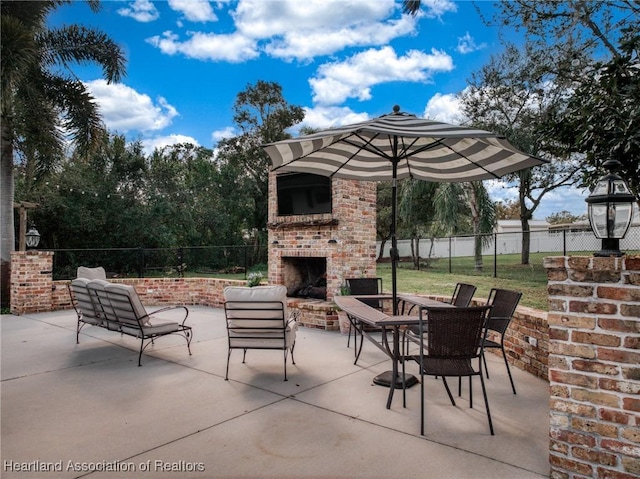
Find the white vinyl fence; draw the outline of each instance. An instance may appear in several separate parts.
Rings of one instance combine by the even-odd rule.
[[[597,239],[591,231],[543,230],[530,232],[530,253],[545,253],[562,254],[581,253],[590,254],[601,249],[601,240]],[[459,236],[442,238],[425,238],[420,240],[419,250],[421,258],[474,257],[474,236]],[[497,233],[486,236],[483,248],[483,255],[520,254],[522,249],[522,232],[516,233]],[[640,248],[640,226],[634,225],[620,242],[620,251],[633,251],[638,252]],[[400,257],[412,257],[410,240],[397,240]],[[391,241],[386,241],[383,258],[388,258]],[[376,253],[380,251],[380,241],[378,241]]]

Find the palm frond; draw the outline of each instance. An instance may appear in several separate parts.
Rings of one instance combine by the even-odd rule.
[[[418,12],[420,9],[421,1],[419,0],[403,0],[402,7],[403,9],[403,13],[406,13],[415,16]]]
[[[103,32],[77,25],[70,25],[57,29],[50,29],[43,32],[39,35],[38,40],[43,49],[43,59],[46,65],[60,64],[69,70],[72,63],[79,63],[94,62],[99,64],[102,68],[104,78],[109,82],[118,82],[126,73],[126,60],[120,47]]]
[[[1,31],[0,44],[1,79],[2,87],[2,110],[5,114],[5,109],[10,105],[11,95],[26,73],[31,64],[37,59],[38,48],[33,36],[20,20],[15,18],[2,16],[0,27]]]
[[[46,17],[52,10],[65,3],[69,3],[69,1],[55,0],[43,0],[41,1],[4,1],[0,2],[0,10],[2,18],[12,18],[20,22],[25,29],[33,31],[40,28],[45,23]]]
[[[47,94],[50,101],[54,104],[61,106],[62,126],[81,152],[87,152],[103,134],[105,128],[101,120],[98,107],[90,93],[82,82],[61,77],[49,75],[47,83]]]

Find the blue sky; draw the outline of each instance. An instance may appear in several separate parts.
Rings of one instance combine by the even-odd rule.
[[[463,123],[454,96],[465,88],[467,79],[501,49],[500,36],[516,39],[513,32],[484,25],[479,14],[491,17],[492,1],[424,0],[418,17],[402,15],[400,1],[387,0],[251,0],[229,1],[177,0],[159,1],[121,1],[103,1],[101,12],[93,13],[83,1],[60,7],[49,19],[50,26],[77,23],[101,29],[124,48],[127,59],[127,74],[119,84],[107,85],[93,66],[73,68],[81,80],[85,82],[98,102],[107,127],[132,139],[140,139],[147,149],[185,141],[215,149],[218,139],[238,134],[233,123],[233,105],[238,93],[259,80],[278,82],[288,103],[304,107],[306,114],[304,124],[316,128],[347,124],[388,113],[398,103],[403,111],[451,123]],[[543,219],[551,213],[567,210],[577,215],[586,212],[586,192],[564,189],[548,197],[535,212],[535,219]],[[517,190],[497,181],[489,184],[493,199],[517,199]]]

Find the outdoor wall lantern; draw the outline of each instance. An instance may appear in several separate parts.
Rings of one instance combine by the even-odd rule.
[[[600,178],[591,193],[586,199],[588,206],[588,215],[591,228],[596,237],[602,239],[602,250],[594,253],[594,256],[603,257],[624,255],[619,248],[619,240],[625,236],[632,221],[634,197],[631,193],[625,181],[612,171],[620,165],[619,160],[609,159],[602,165],[608,169],[609,173]]]
[[[40,239],[40,235],[36,228],[31,227],[25,236],[26,244],[27,248],[35,248],[39,245]]]

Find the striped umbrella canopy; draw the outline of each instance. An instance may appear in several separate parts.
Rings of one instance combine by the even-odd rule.
[[[272,162],[274,171],[299,172],[351,179],[378,181],[392,181],[392,220],[391,231],[392,289],[395,309],[397,290],[396,272],[398,258],[396,231],[397,179],[414,178],[434,182],[463,182],[499,178],[507,174],[542,164],[546,161],[521,152],[512,145],[503,137],[488,131],[433,121],[402,112],[395,105],[393,113],[360,123],[323,130],[312,134],[263,145]]]

